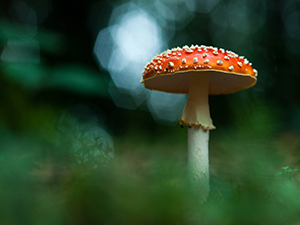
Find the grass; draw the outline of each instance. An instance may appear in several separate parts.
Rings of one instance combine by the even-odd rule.
[[[218,130],[211,133],[210,154],[211,192],[206,203],[200,204],[195,193],[191,191],[186,178],[186,129],[169,126],[158,126],[154,133],[134,128],[129,129],[121,135],[111,137],[113,141],[114,157],[111,156],[112,151],[108,133],[102,128],[98,131],[92,124],[66,117],[39,127],[46,127],[37,131],[14,133],[2,130],[1,135],[0,172],[0,224],[56,224],[119,224],[209,224],[276,224],[300,224],[300,192],[298,171],[299,165],[299,143],[297,134],[288,132],[277,133],[267,132],[272,135],[256,137],[253,131]],[[100,150],[102,154],[93,154]]]

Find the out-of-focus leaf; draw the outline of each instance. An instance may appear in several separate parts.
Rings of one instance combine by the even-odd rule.
[[[21,85],[26,88],[35,90],[44,88],[49,89],[56,88],[70,91],[75,92],[81,94],[96,95],[101,96],[109,96],[107,90],[107,85],[105,81],[100,74],[92,70],[87,67],[79,65],[65,65],[56,67],[50,72],[44,67],[40,64],[22,63],[7,63],[2,67],[2,71],[5,76],[9,79]]]
[[[57,67],[53,69],[48,81],[44,83],[44,87],[49,88],[59,88],[64,89],[83,94],[96,95],[104,96],[108,96],[106,83],[104,79],[102,78],[100,74],[88,68],[81,65],[63,65]]]
[[[2,20],[1,22],[0,20],[0,42],[6,42],[6,40],[13,38],[19,38],[19,39],[23,38],[27,38],[32,37],[26,30],[25,28],[20,26],[20,27],[17,28],[13,23],[10,23]]]
[[[28,28],[28,24],[25,28],[25,26],[15,26],[15,24],[0,20],[0,43],[1,45],[1,41],[4,46],[6,44],[7,40],[13,39],[26,40],[31,39],[35,39],[39,42],[41,50],[44,51],[43,50],[50,53],[59,53],[63,48],[65,42],[63,36],[53,31],[48,30],[44,29],[36,29],[34,26],[31,30],[35,30],[34,32],[30,32]]]
[[[40,61],[40,49],[39,44],[36,40],[32,39],[22,40],[24,39],[9,39],[2,52],[1,56],[1,60],[5,62],[20,63],[39,63]]]
[[[40,88],[42,81],[45,77],[46,73],[45,69],[39,64],[21,63],[7,63],[6,65],[2,67],[3,74],[9,79],[15,82],[20,84],[26,88],[31,89],[36,89]]]

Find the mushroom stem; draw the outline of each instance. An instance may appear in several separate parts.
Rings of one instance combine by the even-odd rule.
[[[188,129],[188,173],[190,181],[192,188],[196,193],[200,197],[201,201],[206,201],[207,197],[208,197],[210,188],[209,183],[209,150],[208,146],[209,140],[209,130],[204,130],[198,126],[193,126]]]
[[[201,200],[204,201],[207,199],[209,192],[209,152],[208,148],[209,136],[209,130],[215,128],[212,123],[209,110],[208,98],[209,90],[209,81],[210,77],[209,73],[203,73],[191,72],[189,75],[189,97],[186,104],[184,111],[180,119],[181,124],[192,126],[188,130],[188,168],[189,178],[195,192],[199,193]]]
[[[212,122],[210,115],[208,100],[209,90],[209,82],[210,76],[209,72],[204,72],[200,73],[194,72],[190,72],[189,77],[189,96],[186,105],[182,114],[179,120],[180,124],[185,125],[191,126],[196,125],[201,126],[205,130],[215,129]]]

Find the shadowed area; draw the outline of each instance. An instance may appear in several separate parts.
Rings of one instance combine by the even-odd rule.
[[[222,71],[205,71],[194,71],[184,72],[173,74],[162,75],[147,79],[143,81],[145,87],[149,89],[173,93],[188,94],[189,80],[189,75],[192,74],[198,73],[199,76],[207,74],[210,74],[209,89],[209,94],[214,95],[223,94],[227,94],[251,87],[256,84],[256,79],[249,75],[238,74],[221,72]]]

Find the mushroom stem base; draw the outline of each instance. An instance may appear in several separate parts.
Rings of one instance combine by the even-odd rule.
[[[208,196],[210,188],[209,183],[209,152],[208,148],[209,138],[209,130],[206,131],[197,126],[193,126],[190,128],[188,128],[188,174],[189,178],[192,188],[196,195],[200,197],[201,201],[205,202]]]

